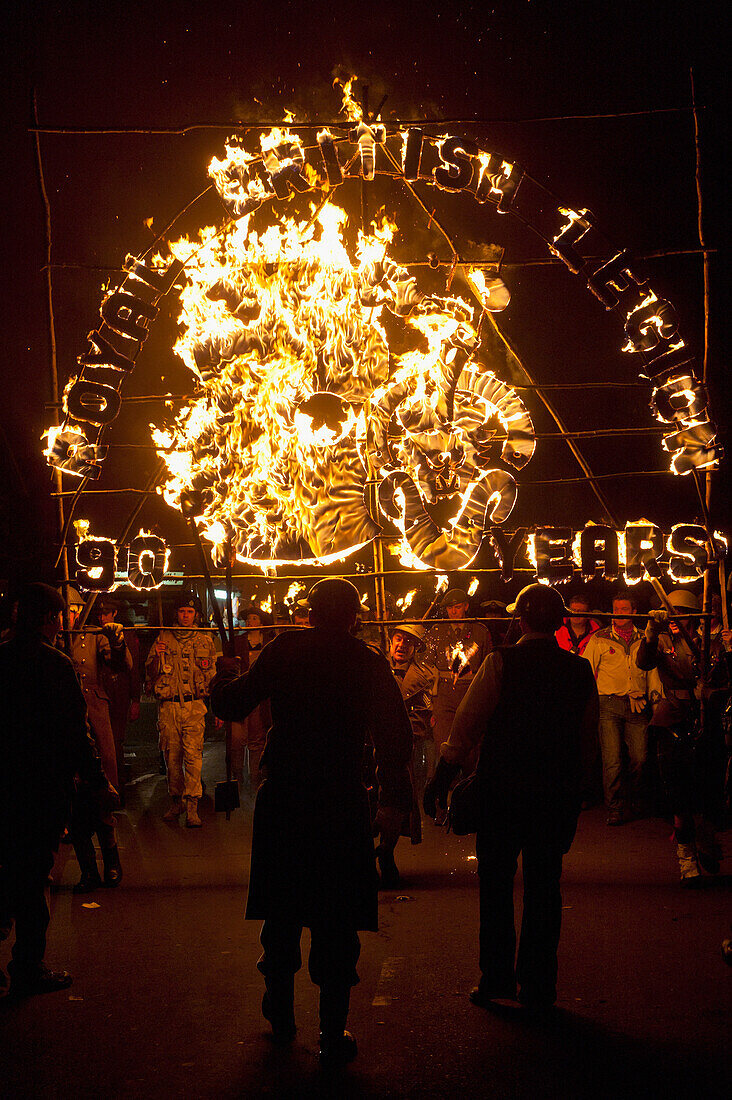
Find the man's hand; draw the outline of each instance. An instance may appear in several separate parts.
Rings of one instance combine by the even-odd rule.
[[[440,758],[434,775],[425,788],[423,799],[423,807],[426,814],[434,819],[437,815],[438,809],[446,810],[449,790],[460,769],[460,764],[449,764],[444,758]]]
[[[97,800],[100,814],[105,815],[119,809],[121,805],[120,797],[116,789],[109,781],[104,787],[100,788],[97,794]]]
[[[396,844],[400,835],[405,816],[404,812],[391,807],[379,806],[374,819],[373,830],[375,835],[380,834],[382,844],[390,847]]]
[[[118,648],[124,645],[124,637],[123,628],[120,623],[110,622],[102,626],[101,630],[108,640],[113,648]]]
[[[167,647],[165,641],[161,639],[158,639],[155,644],[155,652],[160,655],[163,655],[166,651]]]
[[[629,697],[630,705],[632,713],[639,714],[645,710],[647,701],[645,695],[641,692],[630,692]]]
[[[668,612],[664,609],[660,609],[649,612],[649,618],[645,630],[645,638],[650,643],[656,640],[662,628],[668,621]]]

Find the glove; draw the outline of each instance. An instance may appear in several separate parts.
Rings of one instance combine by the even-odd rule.
[[[395,845],[400,835],[405,816],[404,812],[393,807],[379,806],[374,819],[373,828],[374,834],[380,834],[382,844],[389,847]]]
[[[664,609],[659,609],[650,612],[648,621],[645,630],[645,638],[650,643],[656,639],[662,628],[668,621],[668,612]]]
[[[426,814],[432,818],[436,818],[438,806],[444,809],[447,807],[448,794],[451,786],[461,769],[460,764],[451,764],[441,757],[439,761],[433,777],[426,785],[423,798],[423,807]]]
[[[124,645],[124,637],[123,628],[120,623],[111,622],[104,625],[101,630],[113,648],[118,648]]]
[[[240,659],[237,657],[217,657],[216,664],[216,669],[217,675],[222,674],[226,676],[240,676]]]
[[[631,693],[629,696],[630,705],[632,713],[639,714],[645,710],[646,706],[646,700],[645,695],[638,693]]]

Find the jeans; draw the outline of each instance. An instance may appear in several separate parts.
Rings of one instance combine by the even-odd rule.
[[[604,797],[607,808],[612,812],[621,812],[623,807],[622,789],[623,749],[624,745],[628,758],[628,793],[632,804],[642,803],[644,794],[644,769],[648,754],[647,718],[631,711],[629,696],[600,695],[599,739],[602,757]]]

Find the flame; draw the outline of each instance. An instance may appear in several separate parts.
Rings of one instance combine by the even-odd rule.
[[[284,601],[288,606],[297,602],[300,596],[300,593],[306,590],[306,585],[298,581],[294,581],[289,587],[285,596]]]
[[[151,573],[154,565],[154,554],[152,550],[143,550],[136,559],[136,563],[141,573]],[[159,585],[152,586],[136,585],[132,578],[132,561],[130,560],[128,566],[128,574],[127,583],[137,591],[150,591],[152,587],[159,587]],[[163,578],[168,574],[170,559],[170,550],[166,543],[162,574]],[[136,538],[160,538],[156,534],[141,527]]]
[[[447,646],[446,651],[448,658],[448,663],[453,676],[453,682],[456,682],[460,675],[469,664],[471,658],[477,651],[478,647],[476,642],[466,651],[462,640],[458,640],[456,644],[451,649]]]
[[[624,530],[618,532],[619,564],[623,571],[626,584],[631,585],[639,584],[641,580],[647,581],[651,579],[648,573],[644,568],[640,577],[633,577],[628,575],[627,541],[627,534],[628,528],[637,527],[649,527],[654,530],[657,525],[646,519],[640,519],[636,521],[627,521]],[[653,550],[653,543],[643,539],[639,545],[639,550]]]
[[[411,590],[403,597],[397,599],[396,604],[401,611],[406,611],[411,605],[416,595],[416,588],[415,590]]]
[[[446,591],[449,586],[449,580],[448,576],[444,574],[441,574],[436,577],[435,594],[438,595]]]
[[[536,537],[534,533],[529,533],[526,539],[526,557],[532,565],[536,573],[538,583],[549,585],[550,583],[549,579],[545,577],[540,577],[538,573],[538,560],[536,550]]]
[[[503,523],[515,502],[516,483],[505,467],[522,468],[534,452],[533,425],[519,397],[475,358],[478,338],[470,323],[474,310],[463,298],[421,294],[413,277],[387,254],[398,227],[383,215],[365,233],[349,231],[347,213],[333,203],[309,204],[307,221],[275,212],[272,225],[252,227],[251,209],[269,194],[251,155],[235,143],[227,143],[223,159],[213,158],[208,170],[227,205],[242,215],[221,229],[209,226],[168,246],[185,268],[176,352],[197,380],[197,396],[165,427],[150,427],[168,476],[160,491],[168,505],[194,515],[218,562],[229,539],[239,560],[264,570],[295,561],[312,565],[342,561],[372,540],[381,528],[365,499],[367,487],[402,469],[415,485],[420,507],[427,509],[437,501],[438,536],[431,547],[414,546],[414,519],[403,494],[394,493],[395,513],[384,511],[398,529],[400,562],[413,569],[465,567],[477,554],[484,517]],[[302,140],[285,127],[259,137],[264,167],[273,174],[289,162],[306,173]],[[350,81],[343,85],[345,111],[354,122],[361,118]],[[389,350],[393,327],[401,327],[399,353]],[[483,297],[492,293],[481,270]]]
[[[354,98],[352,93],[353,85],[358,78],[354,73],[344,84],[340,79],[336,78],[333,83],[333,87],[341,87],[343,95],[341,110],[351,122],[359,122],[363,120],[363,111],[362,107]]]
[[[471,267],[467,269],[466,274],[467,279],[485,309],[491,312],[500,312],[508,306],[511,297],[510,292],[502,280],[496,276],[487,279],[484,270],[480,268]]]
[[[468,596],[472,596],[476,592],[479,585],[479,577],[474,577],[471,581],[467,591]]]

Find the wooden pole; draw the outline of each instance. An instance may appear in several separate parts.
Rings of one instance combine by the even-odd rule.
[[[33,93],[33,115],[36,128],[34,135],[38,175],[45,213],[45,230],[46,252],[45,275],[50,347],[50,368],[51,398],[56,410],[54,416],[56,426],[60,425],[62,414],[59,399],[59,390],[55,320],[53,302],[51,209],[45,182],[40,142],[37,96],[34,88]],[[62,472],[57,468],[53,469],[53,478],[56,490],[56,507],[60,546],[59,557],[65,594],[68,590],[69,578],[69,568],[68,555],[64,533],[66,527],[64,509],[64,498],[60,495],[63,487]],[[68,643],[68,612],[64,609],[64,631]]]
[[[710,314],[710,254],[706,244],[704,229],[700,134],[695,91],[694,70],[690,68],[690,78],[695,149],[695,179],[697,203],[697,231],[703,259],[704,331],[702,380],[706,387],[708,379]],[[712,472],[707,470],[705,476],[704,499],[704,509],[711,558],[716,557],[716,552],[710,520],[712,497]],[[718,561],[718,573],[720,592],[722,625],[725,630],[729,629],[729,616],[727,598],[727,582],[725,562],[721,556]],[[704,574],[703,611],[709,613],[711,605],[711,585],[710,568]],[[704,657],[709,647],[709,620],[704,620]],[[701,494],[701,488],[697,479],[697,487]]]

